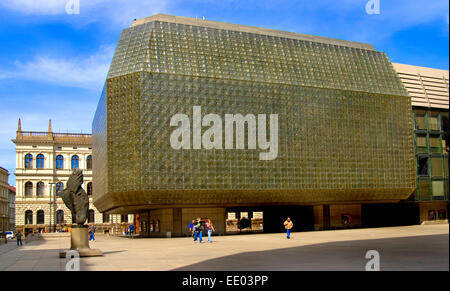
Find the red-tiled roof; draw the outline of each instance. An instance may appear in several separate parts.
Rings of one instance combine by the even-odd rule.
[[[9,185],[8,188],[9,190],[15,193],[16,192],[16,188],[13,186]]]

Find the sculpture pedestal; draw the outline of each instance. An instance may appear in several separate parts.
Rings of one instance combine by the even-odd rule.
[[[89,236],[88,227],[84,226],[80,227],[76,226],[71,228],[71,245],[70,250],[74,250],[78,252],[80,257],[103,256],[102,251],[95,249],[91,249],[89,246]],[[67,251],[61,251],[59,254],[60,258],[65,258]]]

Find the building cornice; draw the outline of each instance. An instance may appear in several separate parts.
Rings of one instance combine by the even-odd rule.
[[[17,131],[16,138],[11,141],[16,144],[30,144],[34,143],[49,144],[75,144],[92,145],[92,134],[62,133],[44,132],[22,131]]]

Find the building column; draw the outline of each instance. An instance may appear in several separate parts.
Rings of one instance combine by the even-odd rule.
[[[322,205],[317,205],[313,206],[314,218],[314,230],[326,230],[330,228],[330,205],[326,204]]]

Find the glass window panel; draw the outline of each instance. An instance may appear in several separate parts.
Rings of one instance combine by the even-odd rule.
[[[429,125],[429,129],[432,130],[439,130],[438,125],[438,118],[436,117],[429,117],[428,121]]]
[[[425,116],[416,116],[416,128],[419,129],[426,129]]]
[[[431,198],[431,194],[430,187],[431,186],[430,181],[419,181],[420,199],[423,200],[428,200]]]
[[[444,159],[444,163],[445,175],[448,179],[449,176],[449,170],[448,159],[446,156]]]
[[[440,140],[438,136],[437,137],[435,136],[430,136],[430,147],[440,147]]]
[[[442,181],[432,181],[433,196],[444,196],[444,182]]]
[[[443,175],[442,162],[442,158],[432,158],[431,160],[432,176],[435,177],[442,177]]]
[[[72,162],[71,167],[72,169],[79,168],[79,157],[75,155],[75,156],[72,157]]]
[[[426,144],[426,136],[417,136],[416,139],[416,143],[418,147],[424,147],[428,146]]]
[[[426,135],[417,135],[416,138],[416,148],[418,153],[427,153],[427,140]]]
[[[417,174],[421,176],[427,176],[429,175],[428,168],[428,157],[418,157],[417,162]]]
[[[32,168],[33,156],[31,154],[27,154],[25,157],[25,168]]]
[[[33,212],[31,210],[27,210],[25,213],[25,224],[33,224]]]
[[[56,159],[56,168],[59,169],[63,169],[64,167],[64,160],[63,156],[59,155],[58,155]]]
[[[40,169],[44,168],[44,155],[40,154],[37,156],[36,163],[36,168]]]

